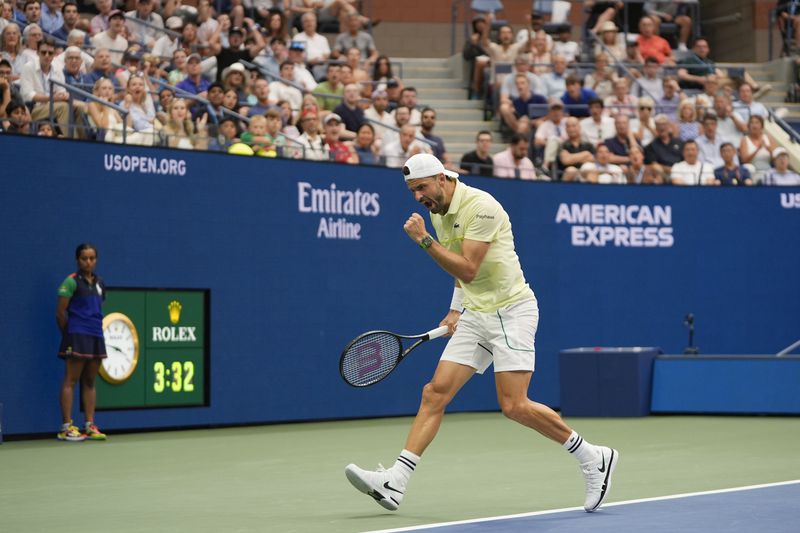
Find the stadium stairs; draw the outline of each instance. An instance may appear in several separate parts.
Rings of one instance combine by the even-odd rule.
[[[393,62],[403,63],[401,75],[405,87],[415,87],[418,92],[418,102],[420,107],[428,106],[436,111],[437,119],[434,134],[444,138],[446,148],[452,160],[458,161],[464,153],[475,149],[475,137],[478,131],[485,129],[490,131],[496,129],[496,123],[483,120],[483,101],[468,100],[466,86],[462,76],[462,60],[460,55],[452,58],[392,58]]]

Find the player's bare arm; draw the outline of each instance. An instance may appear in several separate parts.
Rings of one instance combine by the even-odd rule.
[[[465,239],[462,244],[462,254],[458,254],[449,250],[434,240],[427,250],[428,254],[447,272],[462,282],[469,283],[473,281],[489,248],[490,243]],[[412,213],[404,226],[404,230],[415,243],[421,244],[423,239],[431,236],[426,228],[423,217],[417,213]]]

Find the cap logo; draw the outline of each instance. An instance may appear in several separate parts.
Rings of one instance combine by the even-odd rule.
[[[408,166],[404,166],[403,169],[403,173],[406,177],[407,176],[411,174],[411,171]]]

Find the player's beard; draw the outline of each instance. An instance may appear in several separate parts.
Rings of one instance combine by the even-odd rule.
[[[440,186],[438,190],[433,196],[427,196],[422,198],[423,204],[431,213],[438,214],[443,214],[444,196],[444,192]]]

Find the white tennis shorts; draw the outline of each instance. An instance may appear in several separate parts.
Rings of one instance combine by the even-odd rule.
[[[481,374],[494,362],[494,372],[515,371],[533,371],[535,364],[535,336],[538,324],[539,314],[537,301],[534,297],[509,305],[491,313],[487,313],[465,310],[460,319],[455,333],[448,343],[442,355],[441,360],[456,362],[476,369],[477,373]]]

